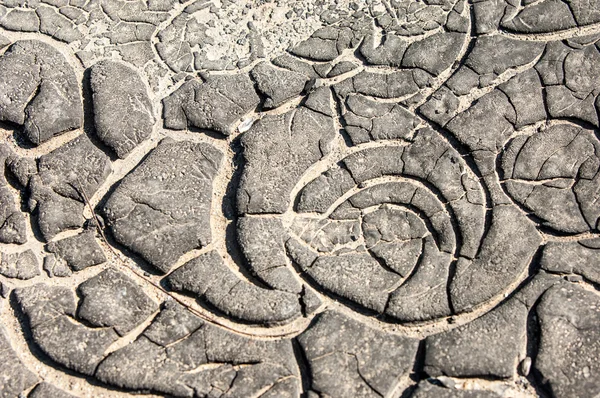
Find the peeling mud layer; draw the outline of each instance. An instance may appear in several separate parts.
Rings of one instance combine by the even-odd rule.
[[[303,0],[127,0],[0,0],[0,398],[251,397],[521,398],[536,397],[599,397],[600,389],[600,0]]]

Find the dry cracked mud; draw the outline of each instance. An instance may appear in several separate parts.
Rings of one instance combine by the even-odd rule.
[[[0,398],[205,397],[303,397],[468,398],[599,397],[600,389],[600,0],[0,0]]]

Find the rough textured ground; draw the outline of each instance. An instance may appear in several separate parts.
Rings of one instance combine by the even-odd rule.
[[[73,397],[414,397],[598,397],[600,389],[600,0],[246,0],[127,0],[0,0],[0,397],[58,398]]]

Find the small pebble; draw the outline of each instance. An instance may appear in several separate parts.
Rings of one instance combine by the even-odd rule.
[[[519,369],[520,369],[520,373],[524,376],[528,376],[531,369],[532,361],[533,360],[529,357],[526,357],[521,361]]]
[[[590,374],[590,368],[587,366],[585,366],[582,370],[584,378],[589,378]]]
[[[448,377],[444,376],[439,376],[437,379],[441,384],[448,388],[454,389],[457,388],[456,382],[452,379]]]
[[[565,278],[567,281],[575,283],[581,282],[583,281],[583,277],[579,275],[567,275]]]
[[[253,118],[246,118],[238,127],[238,131],[241,133],[243,133],[249,130],[252,126],[256,120]]]

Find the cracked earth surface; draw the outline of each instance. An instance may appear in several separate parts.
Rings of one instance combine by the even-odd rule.
[[[308,1],[258,0],[0,0],[0,397],[403,397],[598,397],[600,393],[600,0],[312,0]]]

